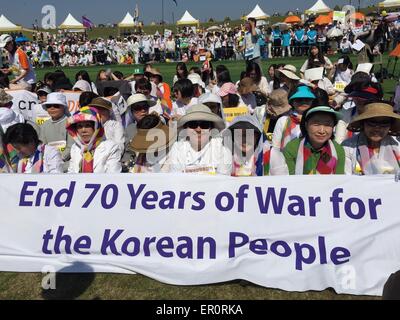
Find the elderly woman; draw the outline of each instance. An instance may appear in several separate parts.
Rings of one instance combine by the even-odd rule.
[[[351,132],[361,132],[342,143],[346,153],[346,157],[351,161],[352,173],[360,175],[387,174],[394,174],[400,170],[400,150],[399,141],[393,137],[400,134],[400,115],[394,113],[391,105],[384,103],[373,103],[365,106],[365,111],[360,115],[353,119],[348,128]]]
[[[104,139],[104,129],[102,126],[100,117],[96,108],[87,107],[83,107],[76,113],[69,118],[66,125],[68,133],[71,135],[75,142],[71,149],[71,158],[68,170],[68,173],[118,173],[122,170],[120,161],[121,159],[121,150],[113,141]]]
[[[220,131],[224,129],[224,121],[216,115],[205,105],[197,105],[188,109],[188,113],[178,121],[179,139],[173,146],[169,154],[170,172],[196,173],[199,174],[216,174],[231,175],[232,165],[232,155],[228,148],[224,146]]]
[[[3,138],[3,143],[7,146],[10,163],[13,168],[12,172],[36,174],[42,173],[63,173],[63,161],[59,152],[56,148],[44,144],[40,141],[36,131],[30,124],[18,123],[8,128]]]
[[[333,131],[337,123],[340,118],[340,114],[333,109],[327,106],[321,106],[307,110],[303,116],[301,123],[301,137],[293,140],[286,146],[283,153],[287,164],[290,175],[313,175],[318,174],[322,175],[335,174],[345,174],[346,170],[346,159],[344,149],[333,140],[334,136]]]
[[[168,153],[173,144],[176,140],[176,131],[171,127],[164,124],[158,115],[152,114],[144,117],[137,125],[138,132],[129,144],[129,149],[137,154],[136,159],[131,163],[129,171],[133,173],[153,173],[168,172],[169,170],[167,159]]]
[[[296,88],[296,92],[289,97],[289,102],[293,109],[288,116],[284,116],[279,119],[276,124],[273,135],[272,142],[273,147],[277,148],[283,151],[287,144],[294,139],[298,138],[301,134],[300,125],[303,113],[307,111],[312,105],[316,97],[308,86],[303,85]]]

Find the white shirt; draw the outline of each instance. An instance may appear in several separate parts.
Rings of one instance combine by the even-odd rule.
[[[178,115],[182,116],[185,115],[188,108],[197,104],[198,104],[198,98],[193,97],[190,102],[190,103],[186,105],[179,101],[175,101],[173,104],[173,111],[172,109],[173,115]]]
[[[46,145],[44,149],[43,162],[43,173],[50,173],[52,174],[63,173],[63,161],[60,152],[54,147],[47,145]],[[32,155],[29,159],[24,172],[26,174],[32,173],[32,168],[34,159],[34,155]],[[42,148],[42,145],[39,145],[38,148]]]
[[[124,130],[122,125],[120,122],[113,120],[108,120],[104,125],[105,135],[107,140],[110,140],[117,144],[121,151],[121,155],[124,151],[125,139],[124,134]]]

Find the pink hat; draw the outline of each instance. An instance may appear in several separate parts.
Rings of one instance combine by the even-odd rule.
[[[237,94],[237,90],[235,84],[230,82],[228,82],[223,85],[219,91],[218,94],[220,97],[223,97],[229,94]]]

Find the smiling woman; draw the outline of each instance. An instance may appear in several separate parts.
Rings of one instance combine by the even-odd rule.
[[[308,109],[303,116],[300,126],[301,130],[301,137],[290,142],[283,151],[289,171],[290,175],[339,174],[349,173],[350,167],[346,162],[345,154],[343,148],[334,141],[333,130],[340,118],[340,114],[331,108],[326,106],[322,106]]]

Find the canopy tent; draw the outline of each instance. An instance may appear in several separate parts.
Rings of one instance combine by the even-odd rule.
[[[197,20],[187,11],[185,11],[185,12],[181,19],[177,21],[177,25],[199,25],[199,20]]]
[[[59,27],[59,29],[67,29],[71,31],[80,32],[84,31],[85,29],[84,25],[77,20],[69,13],[67,17],[64,21]]]
[[[400,7],[400,0],[385,0],[387,1],[382,1],[384,2],[379,3],[379,7],[382,8],[399,7]]]
[[[295,15],[287,17],[284,21],[286,23],[300,23],[301,21],[301,19],[297,16],[293,16]]]
[[[1,15],[0,18],[0,32],[18,31],[22,30],[22,27],[15,24],[11,22],[8,18],[3,15]]]
[[[136,25],[134,19],[130,13],[128,11],[127,13],[123,20],[119,23],[118,22],[118,27],[120,28],[124,28],[135,27]]]
[[[258,19],[256,20],[261,20],[269,18],[270,16],[263,11],[258,4],[257,4],[251,13],[249,14],[245,17],[246,19],[253,18]]]
[[[310,14],[312,13],[316,14],[321,13],[326,13],[332,11],[332,9],[327,6],[323,1],[324,0],[318,0],[311,8],[305,11],[306,14]]]

